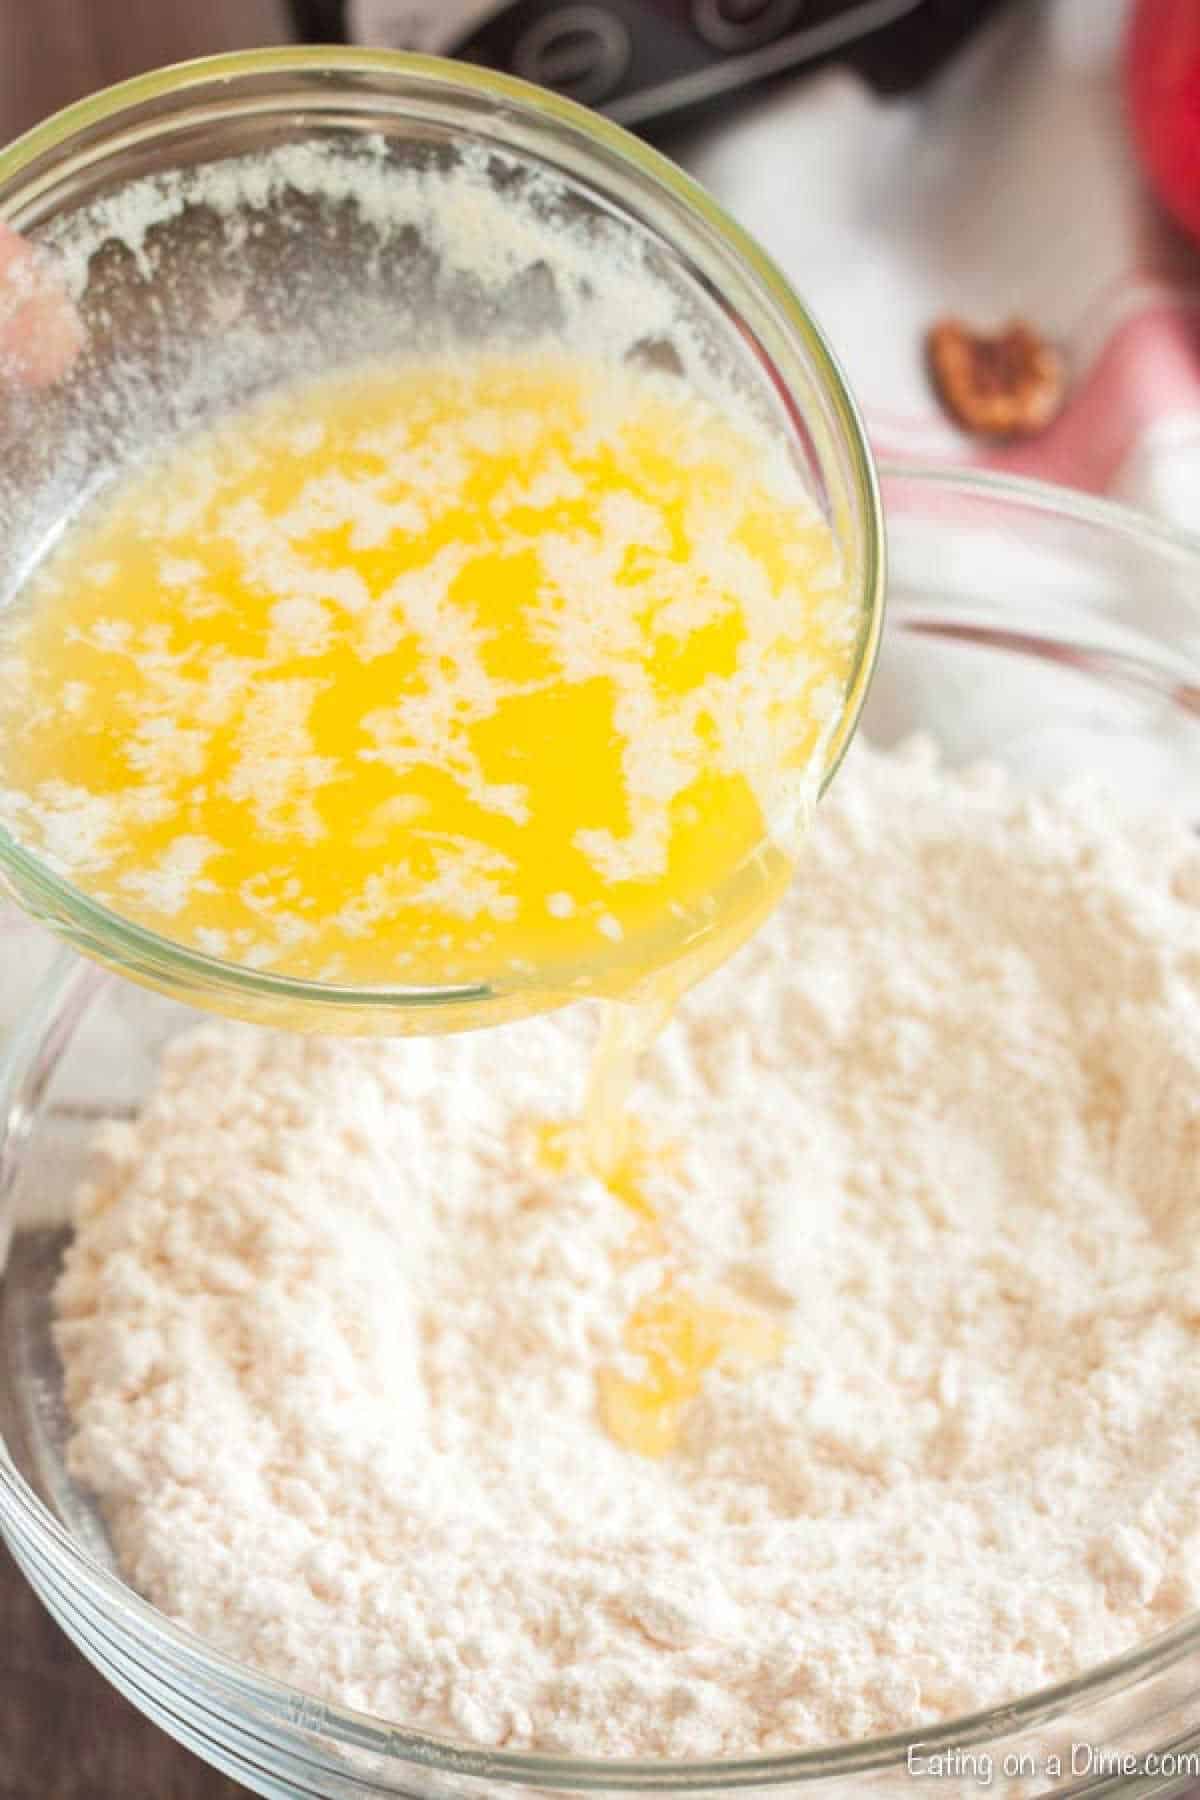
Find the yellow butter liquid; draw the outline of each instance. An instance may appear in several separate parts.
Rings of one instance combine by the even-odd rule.
[[[773,1321],[746,1308],[698,1298],[669,1283],[638,1306],[626,1324],[624,1348],[642,1367],[635,1377],[604,1369],[598,1375],[598,1400],[601,1417],[609,1434],[625,1447],[647,1456],[660,1457],[677,1446],[687,1405],[700,1393],[705,1375],[713,1369],[742,1374],[775,1361],[784,1347],[784,1333]]]
[[[273,397],[158,463],[95,506],[33,578],[0,639],[0,785],[4,824],[100,901],[143,926],[221,957],[294,975],[353,983],[518,985],[552,992],[582,970],[602,988],[626,985],[755,908],[787,872],[777,843],[818,740],[841,703],[856,637],[830,532],[794,480],[787,492],[763,479],[764,454],[670,377],[579,362],[478,356],[330,378]]]
[[[831,533],[791,470],[671,376],[568,357],[481,354],[366,368],[278,393],[176,450],[95,503],[34,575],[0,630],[0,823],[101,903],[168,938],[235,963],[344,984],[483,985],[556,1000],[573,991],[647,994],[639,1024],[611,1026],[584,1129],[590,1160],[618,1177],[623,1103],[638,1044],[678,989],[747,934],[785,885],[797,831],[847,690],[858,632]],[[631,1328],[648,1342],[665,1408],[677,1406],[676,1365],[713,1362],[713,1338],[689,1313],[674,1331],[657,1313]],[[604,1409],[619,1436],[638,1408],[614,1389]]]
[[[696,1398],[710,1369],[737,1377],[776,1361],[785,1348],[786,1334],[776,1321],[730,1297],[696,1295],[676,1274],[665,1274],[656,1290],[636,1307],[624,1326],[622,1348],[628,1369],[600,1368],[596,1386],[598,1413],[608,1433],[627,1449],[654,1459],[670,1453],[678,1445],[689,1403]],[[648,1195],[648,1177],[665,1162],[674,1161],[672,1145],[654,1141],[623,1106],[633,1075],[622,1086],[614,1136],[600,1139],[598,1161],[591,1138],[597,1086],[611,1078],[612,1048],[602,1042],[592,1072],[592,1100],[580,1127],[545,1126],[535,1136],[535,1152],[541,1165],[555,1174],[599,1172],[612,1197],[630,1211],[629,1254],[635,1259],[662,1255],[665,1243],[658,1212]]]

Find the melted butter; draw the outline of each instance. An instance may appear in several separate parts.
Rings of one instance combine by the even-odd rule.
[[[623,994],[706,944],[724,955],[758,920],[788,871],[781,842],[844,697],[858,632],[830,530],[793,475],[675,379],[574,358],[466,355],[327,378],[267,398],[210,434],[185,444],[96,503],[32,578],[0,638],[0,821],[92,896],[144,927],[231,961],[343,984],[483,985],[559,1001],[570,993]],[[598,1090],[587,1128],[598,1144],[621,1110]]]
[[[543,1169],[557,1175],[585,1173],[596,1175],[641,1225],[635,1248],[644,1255],[661,1248],[662,1238],[658,1227],[658,1212],[648,1192],[653,1172],[670,1166],[674,1158],[674,1147],[653,1141],[637,1117],[628,1112],[621,1117],[621,1145],[616,1154],[606,1145],[603,1165],[599,1168],[588,1152],[584,1130],[579,1122],[565,1123],[558,1121],[540,1125],[535,1133],[536,1156]]]
[[[633,1378],[607,1369],[598,1375],[598,1406],[606,1430],[621,1446],[648,1457],[662,1457],[677,1446],[687,1406],[699,1395],[706,1374],[715,1369],[743,1374],[778,1359],[786,1340],[781,1328],[763,1315],[728,1304],[701,1300],[669,1281],[634,1310],[625,1327],[624,1346],[643,1371]]]
[[[730,1301],[700,1300],[671,1273],[626,1321],[622,1348],[640,1368],[635,1376],[602,1369],[597,1376],[597,1407],[605,1430],[623,1448],[647,1457],[662,1457],[677,1447],[688,1405],[699,1395],[711,1370],[744,1375],[777,1359],[786,1344],[786,1332],[765,1314]],[[628,1249],[635,1258],[660,1257],[666,1247],[658,1209],[652,1197],[654,1174],[670,1170],[678,1155],[674,1146],[655,1141],[628,1103],[640,1061],[668,1020],[679,995],[702,972],[694,966],[659,973],[637,1004],[608,1002],[592,1063],[583,1117],[577,1122],[543,1124],[535,1137],[541,1166],[556,1174],[587,1172],[599,1178],[636,1221]]]

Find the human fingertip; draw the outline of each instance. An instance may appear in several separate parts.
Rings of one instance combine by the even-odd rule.
[[[63,377],[75,361],[85,341],[84,326],[75,305],[65,291],[48,289],[29,297],[7,317],[0,320],[0,379],[35,389],[47,387]]]

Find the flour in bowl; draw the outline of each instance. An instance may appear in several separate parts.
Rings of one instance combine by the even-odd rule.
[[[1124,1650],[1200,1605],[1200,1266],[1194,1201],[1200,1156],[1200,848],[1182,824],[1120,817],[1100,793],[1025,794],[994,770],[950,774],[923,745],[887,757],[856,749],[820,814],[790,899],[756,939],[690,997],[650,1058],[635,1099],[643,1126],[642,1211],[545,1157],[546,1124],[578,1109],[595,1020],[587,1008],[464,1038],[388,1043],[327,1041],[207,1024],[174,1042],[139,1122],[106,1126],[56,1297],[77,1475],[99,1495],[125,1576],[170,1615],[227,1652],[304,1689],[434,1733],[490,1744],[604,1755],[691,1757],[753,1754],[909,1727],[1020,1694]],[[654,1456],[633,1452],[611,1430],[613,1394],[666,1430]]]

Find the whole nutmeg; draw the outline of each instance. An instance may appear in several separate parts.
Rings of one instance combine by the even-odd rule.
[[[1002,439],[1030,436],[1046,428],[1060,412],[1066,393],[1066,367],[1060,352],[1024,321],[1015,320],[993,333],[977,331],[954,317],[938,321],[927,334],[926,351],[931,376],[944,408],[959,425],[973,434]]]

